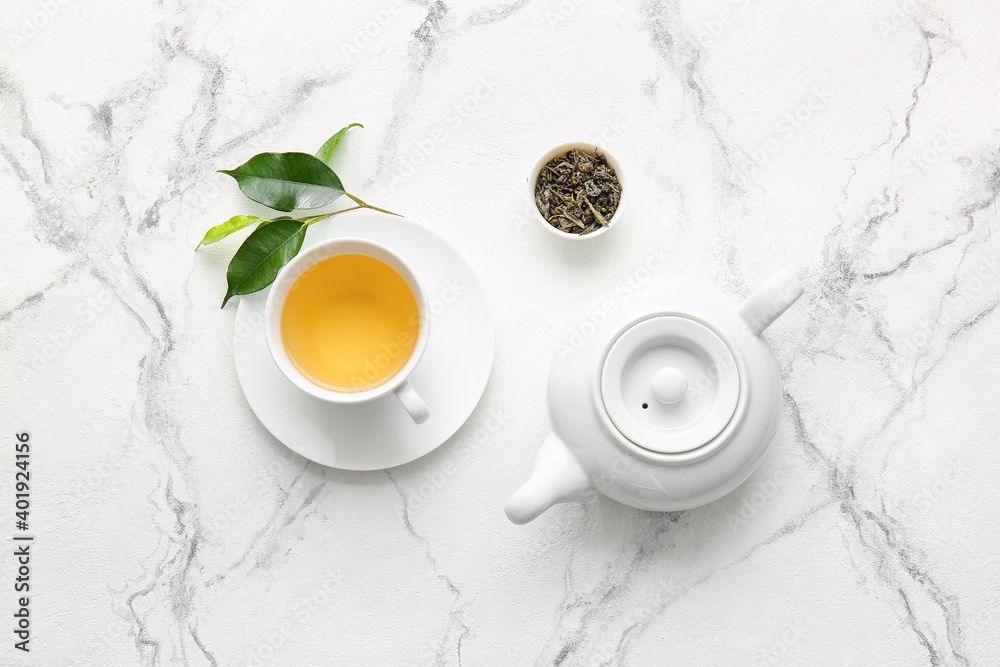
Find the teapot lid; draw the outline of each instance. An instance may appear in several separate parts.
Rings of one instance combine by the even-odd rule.
[[[604,362],[601,379],[602,398],[609,417],[624,436],[640,447],[659,453],[676,454],[691,451],[709,442],[723,430],[733,417],[740,394],[740,373],[732,351],[719,335],[699,321],[679,315],[663,315],[640,321],[624,331],[611,346]]]

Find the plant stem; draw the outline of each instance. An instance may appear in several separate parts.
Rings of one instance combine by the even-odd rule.
[[[353,210],[357,210],[365,207],[359,205],[320,215],[307,217],[299,220],[306,226],[308,226],[337,214]]]
[[[371,209],[397,216],[403,217],[399,214],[377,207],[368,204],[357,197],[348,193],[344,193],[349,197],[356,202],[358,205],[323,214],[312,216],[308,216],[299,219],[306,227],[317,222],[338,214],[349,211],[365,208]]]
[[[354,201],[360,206],[358,207],[369,208],[378,211],[397,216],[402,217],[401,214],[396,213],[385,209],[368,204],[362,200],[358,197],[350,193],[345,192],[346,196],[347,196]],[[352,209],[344,209],[347,210],[354,210]]]

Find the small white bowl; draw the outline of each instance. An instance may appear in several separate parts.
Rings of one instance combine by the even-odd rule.
[[[599,236],[610,230],[620,218],[627,198],[628,190],[621,164],[605,149],[591,143],[578,141],[564,143],[556,146],[544,153],[534,165],[528,176],[528,195],[531,205],[536,217],[543,226],[552,233],[560,237],[578,240],[588,239]],[[538,209],[535,198],[535,190],[540,172],[553,158],[564,155],[574,149],[593,154],[599,150],[605,157],[608,164],[613,169],[622,189],[618,207],[606,226],[587,234],[574,234],[563,231],[553,226],[546,220]]]

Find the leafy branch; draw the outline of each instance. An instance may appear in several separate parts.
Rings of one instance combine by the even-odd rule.
[[[354,122],[332,135],[314,155],[299,152],[258,154],[236,169],[219,171],[234,178],[243,193],[252,200],[280,212],[290,212],[296,209],[311,209],[326,206],[345,195],[355,202],[354,206],[327,213],[297,218],[282,216],[266,219],[251,215],[237,215],[209,229],[196,248],[217,242],[246,227],[257,225],[256,229],[248,236],[232,258],[227,271],[228,288],[222,307],[234,296],[256,292],[271,284],[279,271],[300,251],[308,226],[340,213],[365,208],[395,215],[400,215],[370,204],[345,190],[339,176],[329,167],[329,162],[350,128],[363,125]]]

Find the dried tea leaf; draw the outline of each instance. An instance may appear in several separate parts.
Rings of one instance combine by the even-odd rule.
[[[552,226],[562,231],[583,235],[608,226],[620,203],[621,185],[614,171],[607,162],[606,156],[599,150],[592,154],[575,149],[549,161],[540,172],[535,189],[535,201],[540,213]]]

